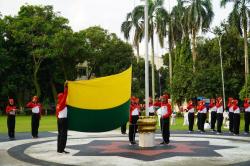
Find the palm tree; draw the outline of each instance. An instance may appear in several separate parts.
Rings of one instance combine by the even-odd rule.
[[[248,34],[247,33],[250,16],[250,11],[249,6],[250,0],[221,0],[221,6],[224,7],[225,7],[227,3],[232,2],[234,3],[232,12],[230,13],[229,18],[229,22],[232,26],[236,27],[241,35],[243,30],[244,45],[244,49],[245,65],[245,85],[247,89],[249,71],[248,52],[248,43],[247,38]]]
[[[154,101],[155,93],[155,82],[154,69],[155,71],[154,64],[154,34],[157,32],[159,36],[163,36],[165,35],[164,28],[166,28],[166,26],[162,28],[165,24],[166,21],[167,23],[167,16],[166,18],[167,11],[163,8],[164,0],[148,0],[148,19],[149,27],[148,25],[149,31],[149,40],[151,44],[152,56],[151,55],[152,71],[152,97]],[[133,25],[138,24],[140,28],[142,31],[142,36],[143,38],[144,30],[144,7],[143,5],[139,5],[135,7],[131,13],[131,17],[133,21],[131,22],[134,22]]]
[[[186,17],[184,17],[184,13],[185,9],[183,6],[183,4],[182,0],[177,0],[177,5],[173,7],[173,8],[168,19],[168,34],[169,52],[169,68],[170,86],[170,90],[172,86],[173,71],[172,52],[173,49],[176,44],[182,40],[183,36],[185,36],[186,32],[188,32],[186,27],[185,26],[184,22]],[[175,53],[175,60],[177,59]]]
[[[172,36],[173,44],[176,45],[177,43],[181,43],[182,39],[189,36],[189,31],[187,22],[188,20],[185,14],[186,12],[185,13],[186,8],[184,6],[184,1],[182,0],[177,0],[177,5],[173,7],[173,8],[171,12],[171,19],[173,32]]]
[[[185,14],[185,9],[183,5],[183,1],[181,0],[177,0],[177,5],[173,7],[173,8],[170,14],[163,12],[162,13],[163,17],[159,15],[159,21],[156,21],[162,24],[157,24],[157,33],[159,37],[161,47],[163,48],[164,44],[164,40],[167,34],[168,38],[169,54],[169,72],[170,84],[170,88],[171,90],[172,83],[173,71],[172,52],[173,49],[176,44],[181,42],[184,37],[189,35],[188,34],[188,29],[185,23],[187,19],[186,18],[184,14]],[[177,59],[175,54],[175,60]]]
[[[195,66],[197,57],[196,44],[196,38],[197,34],[200,30],[204,31],[209,28],[210,25],[212,21],[214,14],[212,8],[211,0],[182,0],[186,9],[186,14],[188,21],[187,19],[187,24],[189,28],[189,33],[191,33],[192,50],[193,68],[194,73],[195,71]]]
[[[139,60],[139,45],[142,39],[144,34],[143,33],[143,22],[142,22],[138,19],[134,13],[136,10],[134,9],[133,11],[128,13],[126,19],[122,24],[121,27],[121,31],[124,35],[125,39],[129,40],[128,39],[130,38],[130,34],[133,28],[134,28],[133,46],[136,48],[137,54],[137,63]]]

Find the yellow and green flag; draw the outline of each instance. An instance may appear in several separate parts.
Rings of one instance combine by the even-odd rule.
[[[67,98],[69,130],[72,130],[84,132],[102,132],[112,130],[117,128],[124,124],[128,121],[131,91],[132,66],[124,72],[118,74],[89,80],[73,81],[68,81],[68,96]]]

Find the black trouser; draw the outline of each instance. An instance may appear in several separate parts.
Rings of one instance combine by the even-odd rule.
[[[198,113],[197,116],[197,124],[198,130],[201,130],[201,124],[200,126],[201,120],[201,113]]]
[[[38,113],[32,113],[32,119],[31,123],[32,127],[32,136],[34,137],[38,137],[38,131],[40,118],[40,114]]]
[[[8,134],[9,138],[14,138],[15,136],[15,115],[8,115],[7,122],[8,130]]]
[[[57,122],[58,126],[58,133],[57,148],[57,152],[63,152],[66,146],[67,139],[68,123],[68,119],[66,118],[58,118]]]
[[[198,113],[198,129],[204,132],[205,130],[204,131],[204,126],[206,118],[206,114],[204,113]]]
[[[169,132],[170,125],[169,118],[164,118],[163,120],[162,116],[160,120],[161,126],[161,128],[163,140],[165,143],[169,143],[170,131]]]
[[[149,112],[149,116],[155,116],[155,113],[151,112],[153,113]]]
[[[215,130],[215,126],[217,115],[216,111],[212,111],[211,114],[211,129],[214,130]]]
[[[238,113],[234,113],[234,118],[233,116],[234,122],[233,127],[234,131],[233,129],[234,133],[235,134],[239,134],[240,120],[240,114]]]
[[[217,132],[221,133],[221,129],[223,122],[223,113],[217,113]]]
[[[131,121],[129,127],[129,140],[131,143],[135,142],[135,137],[137,129],[138,128],[137,121],[139,118],[139,117],[140,116],[136,115],[131,117]]]
[[[234,126],[233,128],[234,124],[234,113],[233,112],[229,112],[229,131],[233,133],[234,132],[234,128],[233,130]]]
[[[245,112],[245,117],[244,115],[245,121],[245,132],[247,132],[248,134],[249,130],[250,118],[250,112]]]
[[[126,133],[126,124],[125,124],[121,126],[121,133],[124,134]]]
[[[193,131],[194,119],[194,113],[190,113],[189,111],[188,115],[189,129],[189,131]]]

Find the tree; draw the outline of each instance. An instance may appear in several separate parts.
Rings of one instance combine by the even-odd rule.
[[[105,76],[118,73],[126,69],[130,66],[132,62],[133,52],[131,45],[125,43],[121,40],[114,34],[107,31],[98,26],[93,26],[95,27],[90,27],[86,29],[79,32],[79,35],[83,38],[85,38],[91,48],[87,59],[90,70],[89,77],[90,78],[93,73],[94,73],[96,77]]]
[[[169,75],[170,91],[172,90],[173,74],[173,51],[174,47],[177,43],[181,43],[182,40],[184,36],[187,32],[187,28],[185,28],[185,26],[184,22],[186,17],[184,15],[185,7],[184,9],[183,3],[181,0],[177,0],[177,5],[173,7],[172,12],[171,10],[170,16],[165,16],[167,19],[168,29],[167,33],[168,37],[169,55],[168,53],[169,59]],[[164,40],[164,38],[162,38],[159,36],[160,41]],[[177,59],[176,55],[176,53],[174,58]],[[166,28],[165,29],[166,31]]]
[[[173,67],[173,82],[171,91],[172,93],[172,98],[173,102],[181,102],[185,100],[186,99],[190,98],[194,95],[193,86],[192,81],[193,83],[194,75],[192,71],[192,66],[191,55],[190,42],[188,38],[184,38],[182,44],[178,43],[176,47],[173,51],[176,56],[177,59],[174,60],[175,63]],[[164,64],[168,64],[168,55],[164,57]]]
[[[197,62],[197,71],[195,79],[196,79],[196,89],[199,89],[199,95],[205,92],[207,97],[213,97],[222,96],[221,80],[220,71],[220,63],[218,63],[220,60],[219,53],[220,49],[218,43],[218,37],[209,40],[207,39],[202,42],[198,43],[197,48],[199,55]],[[239,98],[238,94],[240,90],[243,85],[244,76],[240,73],[243,73],[243,61],[242,63],[243,55],[243,39],[240,38],[234,28],[230,29],[226,28],[226,33],[223,34],[221,42],[223,53],[222,51],[223,58],[223,62],[225,85],[225,96],[228,97]],[[199,73],[203,73],[202,75]]]
[[[200,30],[205,31],[210,25],[212,21],[214,14],[212,9],[212,5],[210,0],[183,0],[184,4],[184,5],[186,8],[187,24],[189,28],[189,31],[191,35],[192,51],[193,67],[193,71],[195,71],[195,68],[197,56],[196,46],[197,48],[196,41],[196,37],[198,33]]]
[[[164,0],[148,0],[148,19],[149,27],[148,25],[149,31],[149,37],[151,45],[152,56],[151,57],[152,68],[151,72],[152,76],[152,97],[154,101],[155,93],[155,77],[154,58],[154,44],[155,32],[157,32],[160,37],[160,38],[164,36],[166,33],[165,29],[163,28],[166,28],[166,23],[168,18],[166,17],[167,13],[163,6],[164,2]],[[144,19],[145,21],[144,14],[144,5],[137,5],[133,10],[133,12],[131,12],[132,16],[131,16],[139,25],[142,24],[143,30],[143,35],[144,33]],[[161,44],[161,39],[160,41]]]
[[[128,39],[130,38],[130,34],[132,30],[134,30],[133,43],[134,47],[136,48],[137,54],[137,61],[139,61],[139,45],[144,35],[143,32],[143,22],[137,18],[135,17],[137,16],[134,12],[138,11],[137,10],[136,7],[132,12],[128,13],[126,19],[122,24],[121,27],[121,31],[124,35],[125,39],[129,40]]]
[[[250,10],[248,4],[249,6],[250,2],[249,0],[238,0],[234,1],[230,0],[221,0],[221,6],[224,7],[229,3],[232,2],[234,3],[232,12],[230,13],[229,18],[229,23],[233,26],[237,28],[238,32],[242,35],[242,31],[243,33],[244,42],[244,46],[245,70],[245,87],[248,88],[249,67],[248,48],[248,39],[247,41],[248,35],[248,27],[250,16]],[[246,94],[246,96],[247,98],[249,94]],[[246,92],[248,91],[247,89]]]
[[[70,27],[67,26],[68,20],[64,18],[59,16],[53,12],[53,6],[37,6],[25,5],[20,8],[18,15],[13,18],[7,18],[6,21],[8,24],[10,34],[9,34],[12,38],[17,44],[24,45],[27,52],[30,57],[33,61],[33,78],[32,78],[36,91],[37,96],[41,96],[41,91],[39,83],[38,73],[42,63],[47,57],[53,56],[52,52],[51,43],[55,33],[62,29],[66,29]]]

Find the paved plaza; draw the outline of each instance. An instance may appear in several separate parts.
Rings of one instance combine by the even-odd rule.
[[[70,154],[59,154],[56,152],[57,140],[57,132],[41,132],[39,139],[32,139],[29,133],[16,133],[16,140],[10,141],[7,139],[6,135],[0,134],[0,166],[17,166],[40,165],[48,166],[49,165],[87,165],[96,165],[94,166],[103,165],[107,166],[116,165],[128,166],[135,165],[154,165],[161,166],[166,165],[185,166],[190,165],[194,166],[219,165],[241,165],[250,166],[250,136],[233,136],[228,134],[216,135],[208,132],[204,134],[195,133],[189,134],[185,132],[172,132],[169,145],[160,146],[161,138],[161,133],[156,133],[155,138],[156,142],[156,146],[152,148],[141,148],[137,145],[133,146],[129,145],[128,136],[120,134],[119,130],[109,131],[111,132],[99,133],[83,133],[70,131],[69,134],[66,150],[70,152]]]

